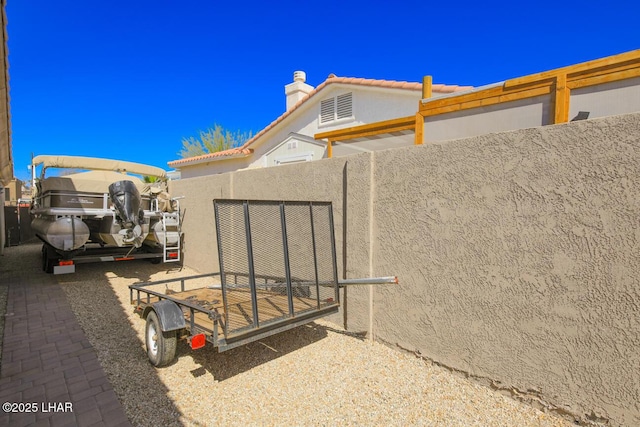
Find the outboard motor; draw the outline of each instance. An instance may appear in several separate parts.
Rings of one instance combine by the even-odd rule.
[[[115,182],[109,186],[109,195],[119,216],[122,229],[119,233],[125,235],[125,242],[135,244],[136,247],[140,247],[142,243],[140,237],[142,233],[140,222],[141,213],[140,209],[141,201],[141,197],[137,188],[133,182],[128,180],[124,180]]]

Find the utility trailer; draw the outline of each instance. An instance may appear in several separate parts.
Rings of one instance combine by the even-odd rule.
[[[186,338],[193,350],[204,347],[207,341],[222,352],[310,322],[339,311],[339,288],[349,285],[398,283],[397,276],[388,277],[342,280],[338,280],[332,207],[331,202],[243,200],[217,199],[213,201],[216,229],[216,240],[220,272],[130,285],[130,301],[142,318],[146,319],[145,340],[150,362],[156,367],[166,366],[174,360],[178,338]]]

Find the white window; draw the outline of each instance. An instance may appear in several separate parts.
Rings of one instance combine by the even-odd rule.
[[[342,119],[348,119],[353,117],[353,97],[351,92],[342,94],[335,97],[322,100],[320,106],[320,125]]]

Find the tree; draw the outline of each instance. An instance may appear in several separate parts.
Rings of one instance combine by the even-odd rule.
[[[195,137],[183,138],[182,142],[183,148],[178,154],[183,158],[192,157],[222,151],[243,145],[252,136],[252,132],[244,132],[236,131],[235,133],[224,129],[219,124],[214,124],[214,127],[200,132],[198,138]]]

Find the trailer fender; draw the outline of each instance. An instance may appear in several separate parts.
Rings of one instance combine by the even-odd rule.
[[[150,307],[147,308],[143,314],[143,318],[146,318],[151,309],[155,311],[159,321],[161,330],[167,332],[182,329],[186,327],[186,324],[183,313],[179,306],[171,300],[162,300],[155,303]]]

